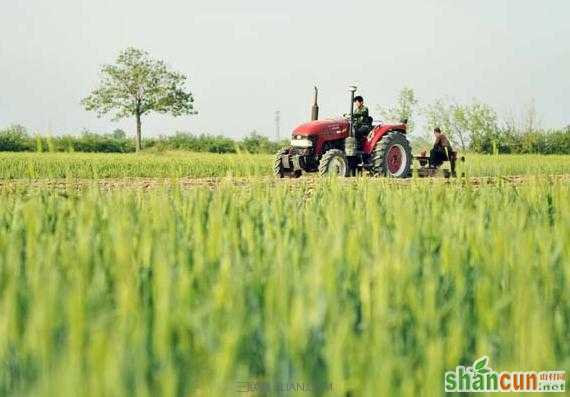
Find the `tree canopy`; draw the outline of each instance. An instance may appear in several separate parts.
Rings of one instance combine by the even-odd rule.
[[[99,117],[110,113],[113,120],[117,120],[135,116],[137,124],[136,147],[139,151],[141,147],[141,117],[151,112],[166,113],[178,116],[195,114],[193,104],[194,100],[190,90],[186,88],[188,77],[182,73],[171,70],[163,61],[152,58],[148,52],[134,48],[128,48],[119,54],[115,64],[105,65],[101,68],[101,83],[89,96],[81,101],[87,111],[96,111]]]
[[[379,107],[378,110],[382,117],[383,117],[387,120],[394,122],[400,122],[407,119],[408,132],[412,132],[415,127],[415,122],[414,118],[416,109],[418,102],[413,89],[405,86],[400,92],[395,106],[389,107]]]
[[[464,151],[468,147],[476,151],[481,151],[484,140],[492,139],[498,133],[497,115],[494,109],[488,105],[479,101],[475,100],[470,104],[466,104],[450,103],[441,99],[437,99],[434,103],[427,106],[424,111],[428,128],[431,130],[436,127],[441,128],[455,144],[459,144]]]

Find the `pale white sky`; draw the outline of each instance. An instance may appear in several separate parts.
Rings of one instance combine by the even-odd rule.
[[[357,81],[372,111],[377,104],[389,105],[404,84],[414,88],[421,101],[427,103],[438,97],[451,97],[463,102],[475,97],[494,106],[499,113],[518,113],[532,98],[546,128],[570,124],[570,1],[492,0],[314,1],[223,0],[219,1],[145,0],[4,0],[0,17],[0,127],[19,122],[35,131],[56,133],[77,132],[84,128],[101,132],[121,127],[130,132],[135,128],[132,120],[115,123],[83,110],[78,102],[97,84],[99,65],[114,61],[119,50],[129,46],[143,48],[190,76],[199,115],[185,118],[149,117],[142,122],[145,136],[181,131],[219,133],[236,138],[254,129],[271,136],[274,131],[274,111],[280,109],[282,136],[309,117],[313,83],[318,82],[321,90],[320,103],[322,116],[333,116],[346,112],[348,107],[347,84]]]

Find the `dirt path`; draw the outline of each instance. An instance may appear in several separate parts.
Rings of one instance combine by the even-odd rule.
[[[278,179],[271,177],[237,177],[227,178],[223,177],[201,178],[133,178],[109,179],[46,179],[30,180],[26,179],[6,180],[0,180],[0,189],[19,189],[23,188],[42,189],[81,189],[95,186],[105,190],[111,190],[127,188],[143,189],[143,190],[161,187],[179,186],[183,188],[205,187],[212,188],[227,184],[235,186],[249,187],[253,184],[267,184],[272,185],[281,184],[314,186],[321,179],[314,176],[310,176],[297,179]],[[408,185],[412,183],[441,184],[460,184],[465,183],[475,186],[495,185],[502,183],[520,185],[533,180],[545,180],[565,182],[570,182],[570,173],[561,175],[514,176],[496,177],[476,177],[452,179],[436,178],[408,179],[363,178],[373,183],[396,185]],[[362,179],[347,178],[340,180],[346,183],[351,183]]]

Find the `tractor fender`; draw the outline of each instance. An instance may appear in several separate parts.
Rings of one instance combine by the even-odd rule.
[[[405,125],[381,125],[374,128],[368,135],[363,145],[363,152],[367,154],[371,154],[375,147],[377,142],[390,132],[396,131],[400,132],[405,135],[406,131]]]

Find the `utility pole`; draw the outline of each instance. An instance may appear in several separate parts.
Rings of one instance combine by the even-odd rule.
[[[281,111],[277,110],[275,112],[275,133],[276,141],[278,142],[280,139],[280,112]]]

